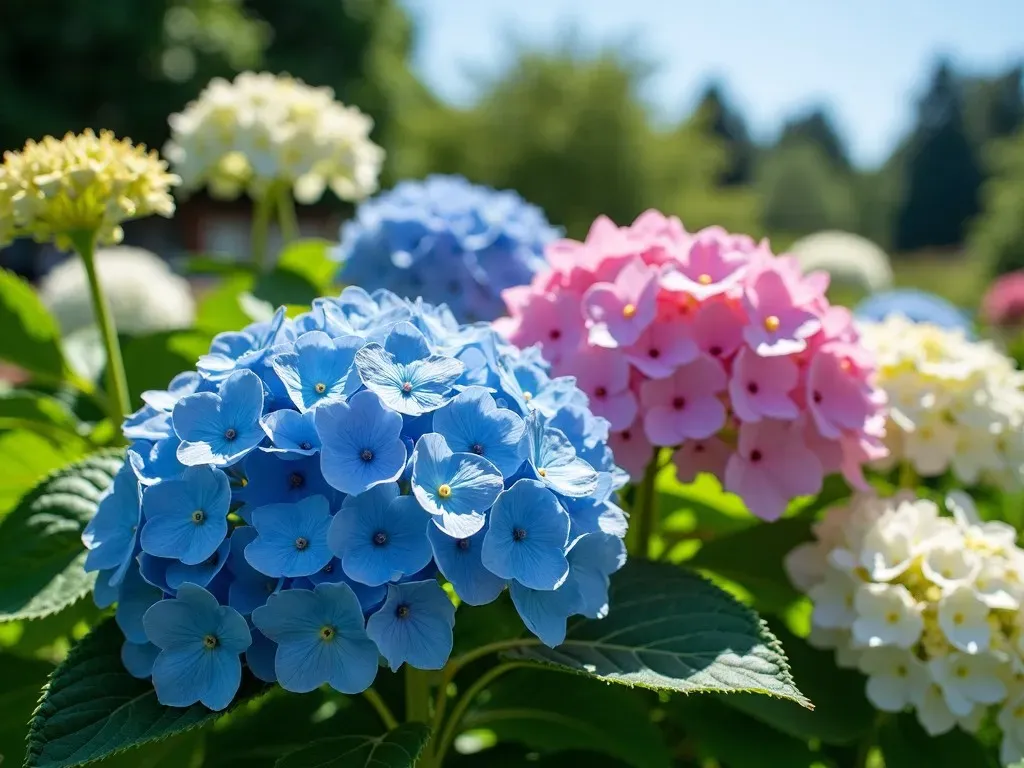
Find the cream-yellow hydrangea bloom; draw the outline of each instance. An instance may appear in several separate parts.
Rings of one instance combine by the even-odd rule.
[[[70,249],[70,233],[94,232],[101,245],[119,244],[123,237],[121,222],[156,214],[170,218],[175,208],[170,188],[180,182],[157,153],[126,139],[118,139],[108,130],[98,135],[88,128],[83,134],[68,133],[61,141],[49,135],[39,142],[29,140],[21,151],[6,151],[0,170],[0,246],[18,236],[28,236],[39,242],[54,241],[59,248]]]

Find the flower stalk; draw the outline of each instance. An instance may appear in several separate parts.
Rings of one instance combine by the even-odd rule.
[[[116,327],[112,313],[97,272],[95,256],[96,244],[96,231],[78,231],[69,234],[74,248],[81,258],[86,270],[91,297],[106,354],[108,384],[110,391],[107,401],[110,418],[115,425],[120,425],[131,408],[126,376]]]
[[[286,245],[300,238],[300,230],[294,200],[290,189],[283,185],[279,185],[275,192],[277,215],[283,242]]]
[[[269,190],[256,199],[252,218],[250,242],[250,249],[252,261],[259,272],[267,271],[268,263],[268,243],[270,222],[275,204],[275,197]]]

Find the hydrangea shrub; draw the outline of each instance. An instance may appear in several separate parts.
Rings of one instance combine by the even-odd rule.
[[[569,615],[605,616],[609,578],[625,561],[626,518],[611,496],[627,479],[612,461],[606,420],[593,414],[572,378],[552,377],[536,350],[518,351],[485,325],[460,326],[447,309],[348,287],[337,299],[318,299],[309,312],[289,320],[281,309],[271,320],[218,336],[195,370],[178,375],[165,391],[147,391],[144,406],[125,421],[129,457],[84,533],[87,570],[99,572],[94,597],[101,607],[117,602],[116,621],[126,636],[121,658],[132,675],[152,678],[160,702],[177,707],[200,702],[214,711],[226,707],[238,689],[243,661],[258,678],[301,693],[326,683],[342,693],[358,693],[372,685],[382,656],[390,668],[441,669],[451,653],[456,600],[472,606],[492,602],[507,588],[524,625],[549,647],[562,643]]]
[[[855,667],[867,676],[866,695],[880,712],[898,713],[910,707],[927,734],[937,736],[958,727],[974,733],[991,713],[1002,732],[1001,759],[1006,766],[1024,759],[1024,645],[1019,611],[1024,594],[1024,552],[1016,544],[1017,531],[1003,522],[981,522],[970,498],[958,491],[946,499],[953,516],[941,516],[937,504],[906,490],[893,497],[862,496],[831,510],[814,526],[815,540],[792,551],[784,561],[792,582],[813,601],[811,642],[822,648],[834,649],[840,667]]]
[[[617,461],[638,479],[650,464],[656,448],[671,447],[679,479],[690,483],[701,471],[715,475],[760,518],[779,518],[792,498],[819,493],[825,474],[840,471],[855,487],[864,488],[863,463],[884,456],[884,395],[874,384],[874,361],[863,347],[848,310],[830,305],[825,295],[828,279],[825,273],[802,274],[795,257],[775,257],[766,243],[714,227],[688,234],[678,220],[650,210],[628,227],[619,227],[603,217],[596,220],[584,243],[562,239],[546,249],[550,266],[528,285],[504,291],[510,316],[498,323],[509,339],[518,346],[538,345],[556,373],[576,376],[595,413],[609,420]]]
[[[386,289],[406,298],[423,297],[427,302],[446,303],[460,321],[492,320],[504,313],[501,290],[528,283],[544,266],[543,247],[559,235],[539,208],[526,202],[513,191],[500,191],[474,184],[459,176],[432,175],[422,181],[402,181],[393,189],[361,203],[354,219],[342,225],[340,246],[335,250],[341,281],[371,290]]]

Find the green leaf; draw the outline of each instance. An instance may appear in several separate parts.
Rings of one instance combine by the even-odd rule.
[[[130,385],[130,395],[133,406],[141,405],[141,392],[152,389],[165,389],[174,376],[184,371],[193,370],[200,356],[208,352],[212,335],[206,332],[191,330],[161,332],[125,340],[122,348],[126,375]]]
[[[282,757],[276,764],[276,768],[358,768],[410,768],[414,766],[431,735],[430,727],[417,723],[406,723],[380,737],[362,736],[344,736],[320,740]]]
[[[699,575],[670,564],[631,560],[611,581],[609,615],[603,620],[573,619],[569,624],[565,642],[554,650],[535,642],[512,649],[509,656],[553,664],[613,682],[684,693],[745,691],[789,699],[808,707],[812,706],[795,685],[780,644],[754,612]]]
[[[30,372],[52,380],[58,380],[66,377],[67,369],[59,342],[60,335],[58,325],[29,283],[10,272],[0,269],[0,330],[0,357]]]
[[[50,472],[80,457],[84,453],[86,445],[83,441],[67,439],[58,446],[36,433],[24,430],[16,430],[0,434],[0,489],[0,514],[6,513],[31,489]]]
[[[7,766],[20,766],[23,760],[25,745],[25,724],[30,720],[39,698],[39,692],[54,668],[52,664],[43,661],[23,658],[4,653],[0,657],[0,714],[0,764]]]
[[[286,269],[276,268],[272,271],[259,276],[251,290],[254,297],[267,302],[274,308],[287,305],[299,305],[308,306],[316,298],[321,295],[320,289],[306,277]]]
[[[277,264],[278,269],[288,271],[306,279],[324,295],[331,286],[338,269],[338,263],[330,258],[330,249],[335,244],[323,239],[302,239],[289,244],[280,254]]]
[[[85,427],[72,412],[66,403],[52,396],[28,390],[14,389],[0,392],[0,430],[22,428],[58,437],[64,434],[81,435]]]
[[[707,570],[739,584],[752,595],[754,607],[765,612],[778,612],[801,597],[801,593],[790,583],[783,566],[784,556],[799,544],[812,538],[810,520],[790,518],[756,526],[706,542],[686,564],[690,567]]]
[[[787,768],[807,768],[821,762],[821,758],[804,741],[780,732],[765,724],[729,708],[720,701],[710,697],[674,697],[668,708],[666,721],[662,724],[674,734],[678,729],[680,738],[688,738],[695,742],[700,755],[732,768],[762,768],[766,766],[783,766]]]
[[[243,293],[251,290],[255,280],[252,274],[237,272],[226,277],[212,290],[204,294],[198,302],[196,326],[211,334],[228,331],[237,331],[249,323],[250,319],[243,310],[239,302],[239,296]]]
[[[486,699],[467,714],[462,723],[464,730],[485,728],[493,732],[500,742],[514,741],[532,748],[540,753],[553,753],[574,750],[586,750],[608,754],[635,768],[667,768],[673,762],[659,730],[651,718],[651,705],[657,703],[656,697],[620,686],[613,686],[581,676],[566,676],[552,673],[554,669],[537,668],[512,671],[489,687]]]
[[[779,731],[800,739],[817,739],[825,743],[843,745],[856,742],[873,727],[876,712],[865,696],[865,678],[855,670],[841,669],[836,666],[833,652],[813,648],[803,639],[795,636],[778,623],[773,623],[771,628],[785,647],[794,678],[799,681],[803,691],[815,704],[815,711],[809,711],[790,702],[743,694],[724,696],[723,701],[734,708],[773,727]]]
[[[906,713],[886,719],[880,730],[878,742],[885,760],[885,768],[959,768],[996,768],[998,763],[975,738],[957,728],[938,736],[929,736],[922,728],[914,714]]]
[[[95,512],[99,500],[123,462],[119,451],[103,451],[52,474],[30,492],[0,524],[0,622],[43,617],[61,610],[89,593],[96,577],[83,571],[85,551],[81,541],[82,531]]]
[[[124,637],[112,619],[108,619],[77,644],[53,673],[29,727],[26,768],[68,768],[93,762],[136,746],[161,740],[213,721],[226,713],[210,711],[199,703],[187,708],[174,708],[160,705],[150,682],[134,678],[125,670],[119,655]],[[232,707],[265,691],[266,685],[246,675]]]

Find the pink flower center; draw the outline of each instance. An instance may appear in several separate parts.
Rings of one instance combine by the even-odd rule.
[[[820,404],[823,399],[822,393],[816,390],[812,394],[812,398],[815,404]]]
[[[556,341],[560,339],[563,333],[558,329],[553,329],[549,331],[548,336],[551,341]]]
[[[756,395],[759,391],[759,387],[757,383],[752,381],[747,384],[747,391],[752,395]]]
[[[594,390],[594,394],[596,398],[600,399],[604,399],[607,395],[607,390],[604,386],[599,386]]]
[[[686,402],[685,398],[680,396],[676,396],[672,402],[672,407],[676,410],[681,410],[685,408]]]
[[[632,436],[630,430],[625,430],[620,433],[622,440],[627,442],[630,441]]]
[[[703,453],[705,450],[705,445],[702,443],[697,443],[694,448],[694,452],[697,453]]]
[[[660,350],[656,348],[651,348],[648,352],[648,356],[652,359],[658,359],[661,354]]]
[[[751,463],[756,463],[760,462],[762,458],[762,453],[756,449],[750,452],[750,459]]]
[[[709,348],[709,352],[712,356],[717,357],[721,355],[723,350],[719,345],[714,345]]]

